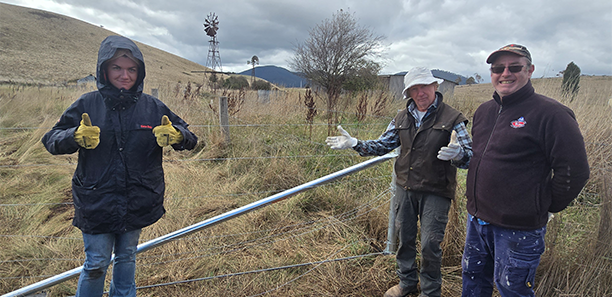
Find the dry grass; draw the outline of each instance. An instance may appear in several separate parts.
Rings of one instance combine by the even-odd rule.
[[[257,124],[253,127],[232,127],[232,144],[223,144],[216,123],[216,117],[207,104],[212,96],[207,93],[187,101],[181,94],[173,95],[174,83],[160,90],[160,95],[168,105],[193,125],[192,129],[209,146],[190,152],[166,151],[167,203],[168,212],[163,219],[143,232],[143,240],[152,239],[270,195],[276,191],[287,189],[331,172],[330,160],[336,170],[360,159],[352,157],[339,162],[327,157],[304,158],[299,156],[328,154],[328,149],[319,139],[324,138],[319,118],[315,120],[311,143],[302,124],[306,123],[304,108],[297,93],[280,93],[267,104],[261,104],[254,93],[247,94],[243,108],[232,120],[232,125]],[[0,190],[2,235],[16,235],[1,237],[3,249],[1,258],[7,261],[1,269],[0,287],[3,293],[42,279],[35,276],[51,275],[74,268],[82,263],[82,250],[79,231],[71,226],[72,206],[58,203],[70,201],[70,177],[76,161],[76,155],[52,156],[45,152],[39,140],[66,107],[83,92],[69,88],[21,87],[13,85],[0,87],[0,108],[4,111],[0,123],[2,130],[2,147],[0,158],[0,174],[3,180]],[[371,195],[357,195],[385,191],[385,181],[376,185],[358,184],[351,191],[336,185],[331,189],[321,189],[235,220],[230,224],[211,228],[190,239],[169,244],[142,256],[139,264],[138,285],[147,285],[192,278],[321,260],[346,245],[342,237],[359,231],[361,224],[377,231],[353,239],[352,249],[339,253],[337,257],[352,255],[368,247],[369,241],[360,243],[358,239],[384,236],[384,227],[363,219],[338,222],[337,215],[370,199]],[[270,289],[306,270],[295,270],[253,275],[251,285],[228,289],[228,284],[244,283],[245,276],[230,280],[208,281],[206,295],[218,295],[212,292],[234,292],[239,295]],[[76,281],[72,280],[51,289],[52,295],[72,294]],[[144,290],[145,294],[163,297],[165,288]],[[202,296],[201,289],[186,292],[183,296]],[[311,221],[303,228],[278,229]],[[34,276],[34,278],[14,279],[10,276]],[[380,212],[374,217],[384,220],[384,214]],[[298,249],[320,245],[319,249]],[[293,284],[280,291],[292,290]],[[375,132],[379,133],[380,127],[375,124]],[[382,242],[385,238],[376,238],[376,242]],[[331,231],[324,226],[333,225]],[[184,290],[179,286],[172,290]]]
[[[139,296],[251,296],[266,292],[265,296],[380,296],[387,288],[397,283],[393,255],[381,255],[266,272],[158,286],[167,283],[380,252],[385,249],[391,161],[327,185],[306,192],[146,252],[138,256],[137,285],[155,287],[139,290]],[[74,81],[95,71],[95,59],[100,40],[113,33],[102,28],[54,14],[0,3],[0,82],[11,82],[0,87],[0,290],[5,293],[82,265],[83,255],[80,231],[70,225],[73,214],[70,182],[76,163],[76,155],[51,156],[39,141],[65,108],[86,90],[69,87]],[[205,81],[203,75],[190,73],[204,67],[139,43],[147,64],[146,93],[153,88],[159,89],[159,97],[190,124],[191,128],[205,144],[189,152],[164,151],[167,193],[166,215],[157,223],[143,230],[143,242],[166,234],[365,160],[350,152],[331,152],[323,142],[328,133],[325,103],[320,94],[313,94],[308,104],[317,108],[317,114],[308,116],[304,89],[279,92],[264,105],[255,93],[246,93],[240,109],[230,120],[231,142],[226,143],[217,123],[219,118],[209,106],[216,106],[218,95],[196,87]],[[612,296],[611,211],[612,126],[610,121],[612,109],[607,103],[612,94],[612,79],[608,77],[582,77],[579,95],[572,103],[560,96],[561,79],[534,79],[536,91],[560,100],[574,110],[584,135],[592,171],[591,180],[577,201],[552,222],[547,235],[547,249],[537,274],[537,296]],[[405,101],[387,101],[384,91],[353,96],[363,99],[357,119],[357,101],[348,96],[340,97],[338,117],[344,128],[359,139],[376,139],[399,108],[404,108]],[[443,247],[443,296],[459,296],[461,288],[461,256],[465,232],[465,200],[458,196],[453,205]],[[457,87],[452,98],[446,98],[447,102],[471,117],[479,104],[489,99],[493,90],[490,84]],[[74,279],[50,288],[49,296],[73,295],[77,283]],[[459,170],[459,193],[464,192],[465,171]],[[183,92],[189,83],[192,88],[188,97]]]
[[[320,187],[146,252],[138,257],[137,286],[155,286],[138,292],[142,296],[216,296],[221,295],[250,296],[269,291],[265,296],[379,296],[396,282],[394,256],[372,256],[351,260],[161,286],[155,285],[173,282],[379,252],[385,248],[391,162],[358,173],[339,182]],[[327,130],[325,112],[308,119],[302,90],[280,92],[263,105],[255,93],[246,93],[241,110],[230,120],[232,143],[224,143],[215,114],[208,105],[215,96],[204,92],[186,99],[183,94],[174,92],[177,83],[168,82],[160,90],[160,97],[192,125],[192,130],[208,145],[189,152],[166,151],[167,213],[158,223],[144,229],[142,239],[149,240],[365,160],[349,152],[347,157],[324,157],[332,152],[323,143]],[[74,155],[52,156],[45,151],[39,140],[61,113],[82,91],[69,88],[19,87],[13,85],[0,87],[0,109],[4,111],[0,119],[0,159],[0,213],[1,243],[0,292],[7,292],[34,282],[81,265],[83,256],[79,230],[71,226],[72,205],[57,203],[70,202],[70,179],[76,160]],[[538,271],[537,296],[611,296],[612,288],[609,232],[597,232],[610,225],[610,194],[605,195],[604,177],[609,176],[611,129],[609,118],[612,108],[606,105],[611,92],[609,78],[583,77],[579,98],[568,104],[575,111],[585,137],[593,173],[591,181],[576,203],[555,218],[547,235],[547,250]],[[459,196],[453,205],[443,248],[443,296],[458,296],[461,289],[461,257],[465,228],[465,200]],[[347,130],[363,139],[377,138],[404,101],[393,101],[384,106],[381,117],[369,116],[358,122],[355,113],[357,102],[342,102],[341,120]],[[447,101],[468,114],[491,95],[491,85],[459,86]],[[560,86],[560,80],[533,80],[537,90],[554,97]],[[76,279],[49,289],[51,297],[75,293]],[[377,93],[371,93],[367,99],[371,107],[380,100]],[[463,192],[465,171],[459,170],[459,193]],[[322,107],[324,102],[315,94],[313,103]],[[312,119],[312,132],[307,127]]]

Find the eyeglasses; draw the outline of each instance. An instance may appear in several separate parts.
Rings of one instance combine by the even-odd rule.
[[[506,66],[502,65],[497,65],[499,66],[492,66],[490,69],[492,73],[496,74],[500,74],[504,72],[506,68]],[[513,65],[507,67],[509,71],[512,73],[516,73],[521,71],[526,65]]]

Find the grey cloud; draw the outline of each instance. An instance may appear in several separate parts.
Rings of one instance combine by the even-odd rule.
[[[420,65],[447,70],[469,76],[477,73],[488,79],[488,66],[484,61],[490,52],[508,43],[520,43],[526,45],[532,53],[536,67],[535,77],[555,75],[573,61],[587,74],[612,75],[612,3],[608,0],[593,0],[586,5],[573,0],[518,0],[510,2],[493,2],[485,0],[395,0],[380,2],[360,0],[331,1],[327,0],[295,1],[264,0],[184,1],[149,0],[145,1],[15,0],[1,0],[8,3],[49,10],[81,19],[175,54],[204,65],[208,53],[209,39],[204,32],[202,24],[209,12],[215,12],[220,22],[218,37],[220,54],[224,70],[239,72],[249,68],[246,62],[253,55],[259,56],[261,65],[286,66],[296,44],[304,41],[308,36],[308,31],[341,9],[353,13],[359,24],[370,29],[377,35],[384,35],[387,52],[379,60],[385,64],[384,73],[395,73]]]

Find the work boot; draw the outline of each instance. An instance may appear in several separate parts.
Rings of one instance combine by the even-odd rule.
[[[412,293],[414,293],[418,292],[416,288],[415,289],[411,289],[403,288],[398,284],[388,289],[384,295],[384,297],[405,297]]]

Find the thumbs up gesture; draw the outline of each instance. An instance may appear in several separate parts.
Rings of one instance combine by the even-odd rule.
[[[86,149],[95,149],[98,145],[100,141],[99,137],[100,135],[100,128],[96,126],[92,126],[92,124],[89,116],[86,112],[82,114],[82,119],[78,128],[74,133],[74,138],[78,145]]]
[[[460,146],[458,142],[455,129],[451,134],[451,138],[448,146],[441,147],[438,153],[437,158],[444,161],[453,160],[460,160],[463,156],[463,151]]]
[[[180,143],[183,139],[182,133],[172,126],[172,124],[168,117],[169,116],[164,115],[161,120],[161,125],[155,127],[152,131],[155,135],[157,143],[160,147],[164,147],[170,145]]]

